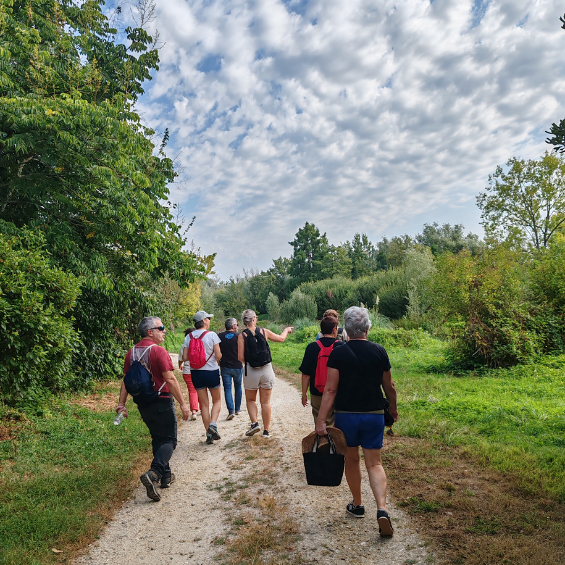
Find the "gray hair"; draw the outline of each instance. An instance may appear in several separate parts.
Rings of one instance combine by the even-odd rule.
[[[369,318],[369,314],[367,308],[353,306],[347,309],[344,313],[344,324],[347,335],[351,338],[365,337],[371,327],[371,322]]]
[[[226,330],[229,330],[233,328],[233,326],[237,324],[237,320],[235,318],[231,317],[225,321],[225,326]]]
[[[243,323],[246,327],[250,325],[252,321],[254,316],[256,316],[256,314],[254,310],[250,309],[246,309],[242,314],[242,321]]]
[[[155,327],[156,323],[155,321],[160,319],[159,317],[149,316],[142,319],[138,325],[138,330],[142,338],[147,337],[149,330]]]

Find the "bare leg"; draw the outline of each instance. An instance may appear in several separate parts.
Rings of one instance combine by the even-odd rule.
[[[210,392],[212,398],[211,421],[217,422],[221,409],[221,396],[220,387],[215,389],[211,389]]]
[[[203,424],[206,430],[208,429],[210,422],[210,416],[209,401],[208,390],[209,389],[205,388],[197,391],[201,411],[202,419]]]
[[[377,504],[378,509],[386,509],[386,498],[387,478],[382,463],[380,449],[363,449],[366,467],[368,472],[370,484],[372,490]]]
[[[256,402],[257,390],[246,390],[245,391],[247,410],[252,424],[257,422],[258,410]]]
[[[348,447],[345,459],[345,473],[347,482],[353,497],[353,503],[357,506],[362,504],[361,487],[360,456],[358,447]]]
[[[271,417],[271,406],[270,401],[271,397],[272,389],[259,388],[259,394],[262,413],[262,417],[264,430],[269,431],[270,427]]]

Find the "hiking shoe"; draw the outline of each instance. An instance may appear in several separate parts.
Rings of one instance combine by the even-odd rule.
[[[264,430],[262,436],[264,438],[269,438],[271,437],[268,430]]]
[[[140,479],[143,485],[146,487],[147,495],[149,498],[155,501],[159,501],[161,497],[156,488],[157,483],[159,482],[159,478],[155,472],[150,470],[142,475],[141,475]]]
[[[236,416],[240,414],[241,412],[241,410],[236,410],[235,413]]]
[[[348,503],[346,508],[347,512],[357,518],[364,518],[365,512],[365,510],[364,505],[354,505],[353,501],[349,503]]]
[[[160,486],[162,487],[160,488],[169,488],[173,482],[174,482],[176,477],[175,476],[172,472],[169,478],[162,477]]]
[[[257,422],[253,424],[252,423],[250,429],[245,432],[246,437],[247,436],[251,436],[259,432],[260,432],[260,428],[258,422]]]
[[[208,427],[207,434],[211,434],[213,440],[219,440],[222,438],[221,437],[218,432],[217,427],[211,425]]]
[[[191,421],[195,421],[197,418],[197,414],[193,412],[190,417]]]
[[[234,419],[235,415],[235,413],[229,413],[226,419],[229,421],[230,420]]]
[[[381,536],[392,536],[394,532],[388,512],[385,510],[378,510],[377,515],[377,519],[379,527],[379,532]]]
[[[213,444],[213,437],[211,433],[206,433],[206,444]]]

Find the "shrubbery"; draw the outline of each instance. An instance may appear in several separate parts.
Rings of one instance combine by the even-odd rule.
[[[303,292],[299,289],[293,291],[289,300],[282,303],[280,307],[280,315],[282,321],[289,324],[298,319],[303,318],[316,319],[317,307],[316,302],[313,297]]]
[[[434,308],[447,335],[453,339],[452,354],[454,361],[470,362],[474,359],[494,367],[508,366],[528,360],[537,352],[541,352],[542,339],[535,329],[532,303],[528,298],[528,287],[526,283],[526,268],[518,261],[519,256],[503,246],[496,246],[473,258],[467,250],[457,255],[448,254],[438,258],[437,271],[433,281],[435,300]]]
[[[80,282],[77,277],[51,266],[43,248],[44,242],[42,236],[23,229],[16,235],[0,234],[0,325],[4,334],[0,346],[0,395],[7,401],[20,397],[27,388],[34,386],[47,386],[53,390],[65,389],[75,377],[75,371],[72,363],[73,353],[77,351],[79,343],[77,332],[73,329],[72,318],[67,317],[80,293]]]

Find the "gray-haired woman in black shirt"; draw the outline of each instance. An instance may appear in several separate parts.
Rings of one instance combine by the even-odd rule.
[[[389,412],[396,421],[398,417],[395,386],[391,374],[391,366],[384,347],[366,340],[371,324],[366,308],[352,307],[344,312],[345,326],[349,339],[345,346],[334,349],[328,360],[328,376],[316,424],[316,431],[321,435],[326,435],[326,418],[331,407],[335,407],[335,426],[344,432],[348,447],[345,464],[345,475],[354,500],[347,505],[347,511],[355,517],[364,517],[365,511],[362,501],[359,446],[362,447],[371,487],[377,504],[377,517],[380,534],[384,536],[393,536],[393,529],[386,507],[386,494],[387,478],[382,464],[381,453],[384,430],[384,404],[383,389],[390,403]]]

